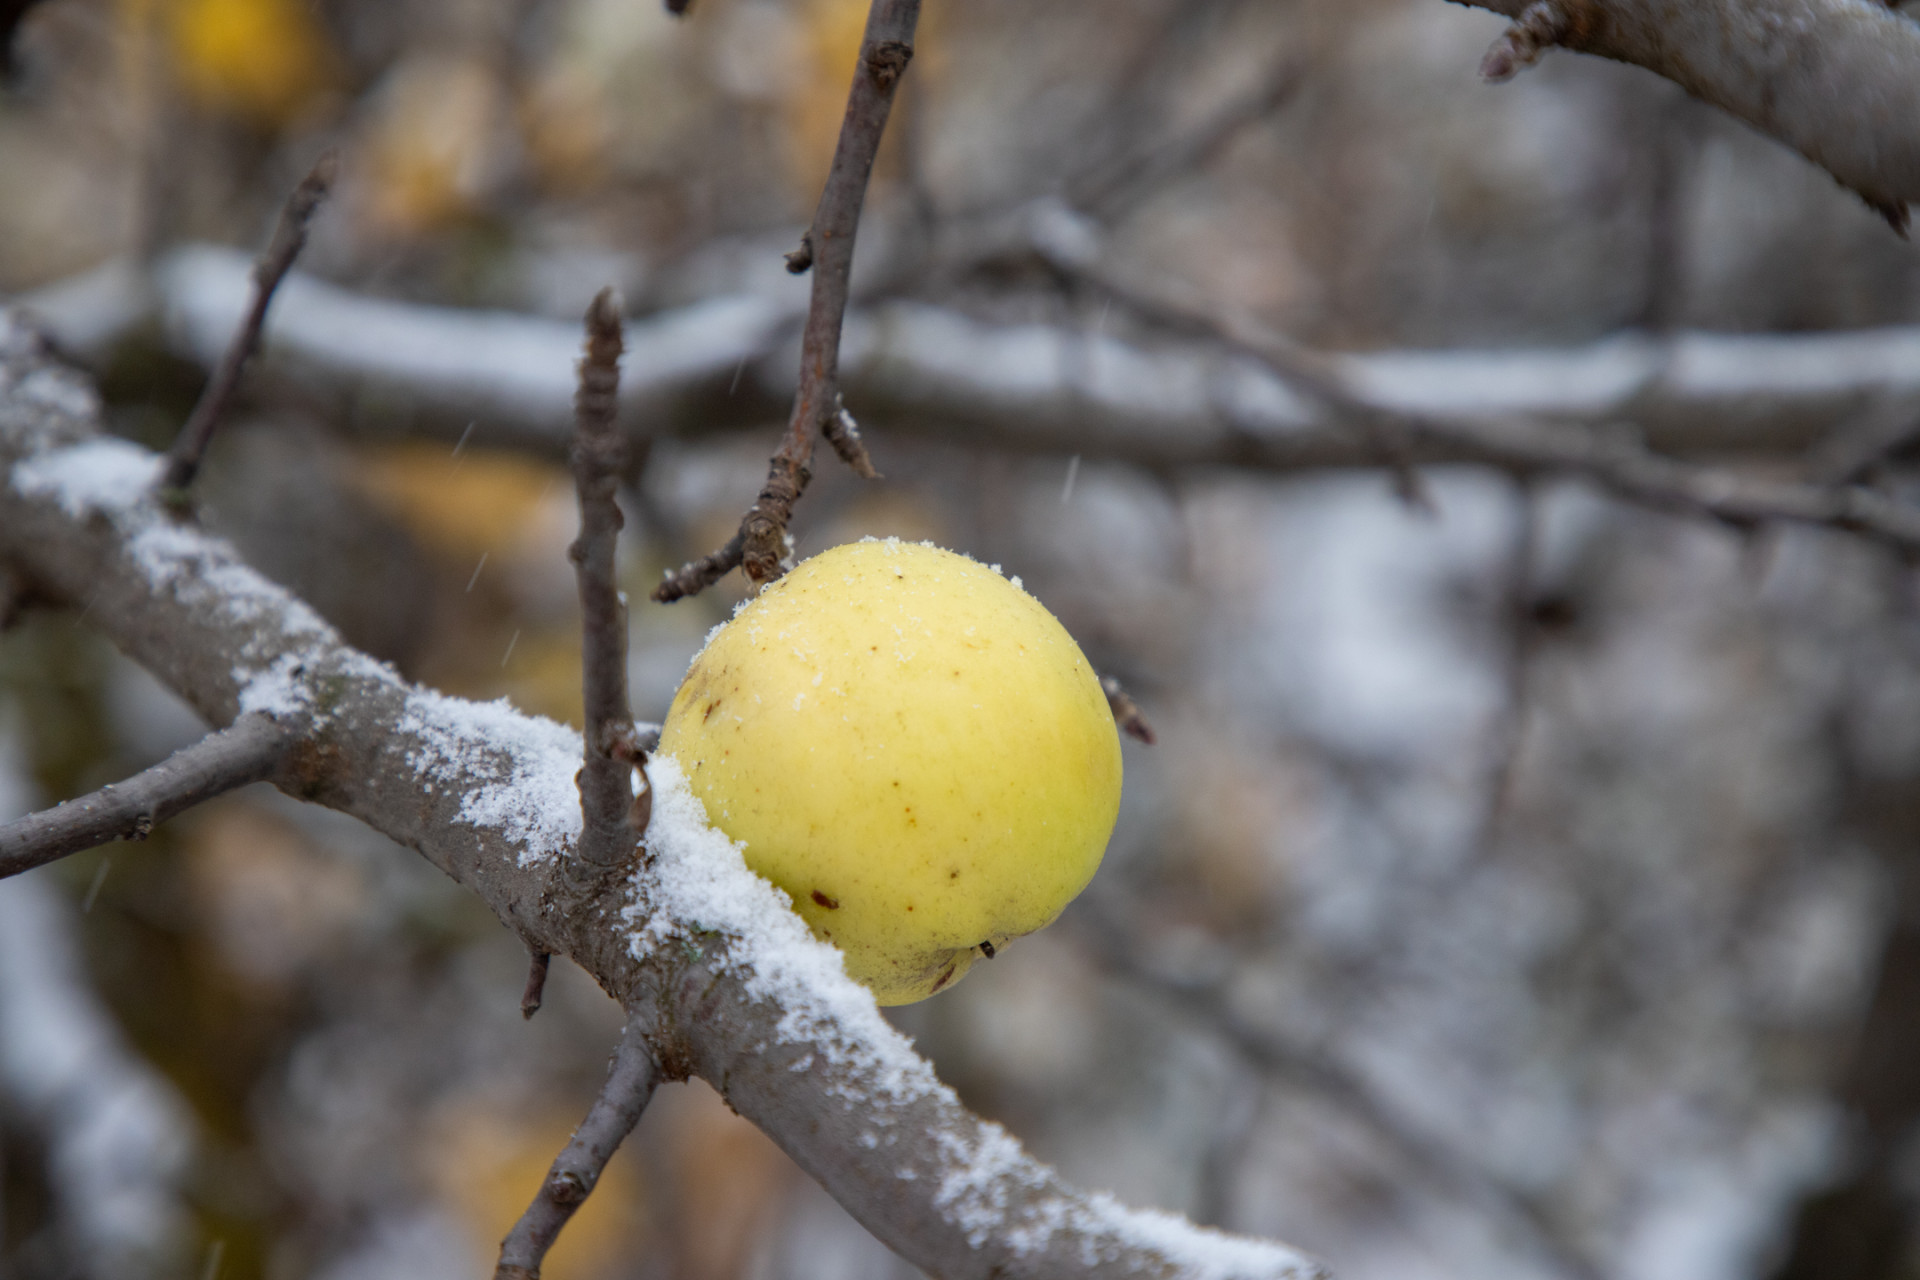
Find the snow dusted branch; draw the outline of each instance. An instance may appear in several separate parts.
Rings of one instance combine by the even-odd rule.
[[[846,978],[838,951],[815,942],[779,892],[747,871],[735,846],[711,828],[670,756],[652,761],[654,804],[647,861],[582,905],[568,907],[567,874],[583,825],[574,780],[584,746],[578,733],[498,704],[476,705],[419,688],[349,646],[304,604],[244,566],[226,544],[172,521],[153,495],[160,459],[130,444],[98,435],[96,399],[78,378],[52,364],[18,323],[0,315],[0,558],[49,598],[91,601],[87,619],[213,723],[229,723],[244,707],[273,711],[299,738],[272,780],[291,795],[350,813],[418,852],[476,895],[535,950],[572,957],[626,1008],[665,1079],[699,1074],[783,1147],[874,1234],[924,1270],[947,1277],[1191,1277],[1195,1280],[1301,1280],[1322,1274],[1312,1261],[1283,1245],[1230,1237],[1069,1187],[1000,1128],[973,1117],[881,1016],[869,993]]]
[[[787,257],[790,272],[812,271],[812,292],[801,339],[799,383],[782,443],[770,461],[767,482],[740,524],[739,534],[718,551],[668,574],[654,593],[655,601],[670,602],[699,592],[737,565],[756,588],[780,576],[788,554],[787,529],[793,506],[807,486],[815,434],[825,436],[841,460],[866,479],[877,477],[852,416],[843,408],[839,370],[841,338],[849,298],[854,246],[864,198],[898,85],[912,57],[920,0],[872,0],[839,137],[824,191],[800,249]]]
[[[1904,235],[1908,205],[1920,201],[1920,24],[1874,0],[1456,0],[1504,14],[1514,23],[1491,47],[1481,69],[1492,80],[1505,79],[1555,45],[1645,67],[1801,152],[1859,195]]]
[[[143,840],[157,824],[204,801],[269,776],[292,744],[290,734],[268,714],[252,713],[241,716],[233,725],[177,752],[164,761],[119,784],[111,784],[94,793],[0,825],[0,879],[118,839]]]
[[[632,775],[639,758],[633,745],[634,731],[627,685],[627,608],[616,583],[615,554],[623,519],[615,496],[627,446],[614,430],[622,339],[621,318],[612,289],[597,295],[586,316],[586,354],[580,362],[572,461],[580,511],[580,534],[568,551],[575,566],[583,620],[583,699],[586,746],[579,786],[584,824],[579,850],[582,875],[589,877],[619,870],[632,858],[645,819],[636,809]]]
[[[993,324],[921,302],[850,312],[841,354],[841,386],[891,429],[1024,452],[1082,454],[1163,467],[1233,465],[1284,471],[1379,466],[1378,454],[1363,436],[1260,364],[1200,338],[1144,343],[1047,324]],[[1382,412],[1462,419],[1533,419],[1576,427],[1631,422],[1651,449],[1679,458],[1795,454],[1864,417],[1920,421],[1920,326],[1803,335],[1625,334],[1581,347],[1320,354],[1358,400]],[[280,290],[266,352],[284,379],[344,400],[364,390],[411,406],[415,429],[457,438],[475,420],[490,443],[559,456],[568,448],[578,325],[534,317],[412,305],[360,296],[294,273]],[[628,324],[622,415],[667,436],[756,429],[784,410],[794,383],[780,344],[799,316],[763,298],[718,299]],[[246,256],[203,246],[174,251],[155,273],[160,306],[179,349],[208,366],[217,361],[248,300]],[[33,302],[62,346],[97,351],[145,314],[134,279],[112,265]],[[1440,441],[1426,442],[1420,462],[1466,461]]]

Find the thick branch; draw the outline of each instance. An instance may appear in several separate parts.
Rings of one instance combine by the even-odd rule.
[[[894,429],[1024,451],[1078,453],[1163,466],[1230,464],[1280,469],[1362,468],[1379,462],[1346,424],[1266,370],[1203,338],[1147,343],[1055,325],[982,323],[954,310],[915,302],[853,313],[846,328],[839,371],[846,389]],[[1531,417],[1581,425],[1631,420],[1656,450],[1681,457],[1795,453],[1866,413],[1920,419],[1920,326],[1795,335],[1627,334],[1575,347],[1398,351],[1317,357],[1343,374],[1351,393],[1379,410],[1455,417]],[[342,406],[367,391],[410,404],[415,428],[456,438],[474,422],[491,442],[560,456],[568,448],[578,326],[539,318],[410,305],[355,295],[295,274],[280,291],[268,352],[306,388],[333,387]],[[779,334],[793,316],[762,300],[738,297],[704,303],[629,325],[622,403],[627,416],[677,436],[757,429],[791,389],[790,370],[776,362]],[[247,300],[246,261],[228,250],[178,250],[156,273],[182,352],[211,364]],[[54,300],[44,304],[62,345],[99,342],[103,324],[88,303]],[[1427,443],[1421,462],[1448,461],[1438,442]],[[93,288],[82,280],[61,295],[79,298]]]
[[[670,757],[653,761],[655,808],[648,863],[582,908],[567,908],[565,868],[582,826],[573,780],[583,751],[580,735],[498,704],[476,705],[407,685],[394,672],[349,648],[305,606],[242,565],[225,544],[174,522],[152,495],[156,459],[131,445],[98,437],[94,402],[82,383],[49,365],[11,322],[0,326],[0,555],[55,598],[92,600],[89,621],[211,720],[227,720],[264,671],[281,671],[310,702],[311,728],[274,781],[290,794],[351,813],[424,856],[478,896],[532,948],[573,958],[637,1018],[665,1078],[700,1073],[809,1171],[866,1227],[921,1268],[954,1279],[1205,1275],[1232,1280],[1305,1280],[1319,1269],[1287,1247],[1208,1233],[1169,1215],[1138,1212],[1067,1186],[1002,1130],[972,1117],[843,972],[838,953],[814,940],[780,894],[746,870],[734,845],[712,829]]]
[[[280,215],[271,242],[252,270],[252,300],[213,374],[175,440],[162,481],[163,489],[182,494],[191,486],[213,434],[249,359],[259,346],[266,315],[274,294],[306,243],[310,221],[332,186],[337,168],[337,154],[329,148],[290,195]]]
[[[618,538],[624,522],[616,499],[625,446],[615,427],[620,358],[623,348],[621,318],[613,290],[605,289],[594,300],[586,316],[586,354],[580,363],[572,464],[580,508],[580,534],[568,551],[575,566],[583,620],[583,704],[586,729],[584,765],[579,781],[584,826],[580,846],[581,869],[601,873],[620,867],[631,857],[639,834],[628,821],[633,802],[633,730],[626,678],[627,624],[625,603],[618,589],[615,562]]]
[[[1493,10],[1516,21],[1489,52],[1484,70],[1495,79],[1511,74],[1551,44],[1643,66],[1803,153],[1903,230],[1907,205],[1920,200],[1920,25],[1885,6],[1861,0],[1454,0]]]
[[[812,292],[802,337],[799,383],[783,441],[770,462],[767,482],[740,525],[740,566],[756,587],[781,575],[792,508],[806,488],[815,435],[825,434],[841,459],[866,478],[877,476],[852,418],[843,408],[838,372],[840,340],[848,302],[854,245],[864,198],[898,84],[911,58],[920,0],[873,0],[831,169],[813,221],[799,255],[788,260],[791,269],[813,271]],[[709,556],[706,570],[693,575],[669,574],[653,595],[661,602],[682,598],[700,589],[700,579],[719,559]]]
[[[158,823],[207,800],[269,776],[292,746],[293,734],[267,714],[252,713],[241,716],[233,725],[173,754],[166,760],[125,781],[0,826],[0,879],[118,839],[144,840]]]
[[[582,1124],[553,1163],[537,1195],[504,1240],[494,1280],[539,1280],[544,1258],[568,1220],[591,1193],[611,1157],[637,1123],[661,1076],[637,1024],[629,1023],[611,1060],[608,1078]]]

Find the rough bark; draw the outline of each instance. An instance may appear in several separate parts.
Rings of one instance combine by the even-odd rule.
[[[1514,18],[1515,26],[1490,50],[1485,70],[1496,79],[1511,73],[1551,44],[1645,67],[1801,152],[1902,228],[1907,205],[1920,200],[1920,25],[1885,5],[1864,0],[1458,0]]]

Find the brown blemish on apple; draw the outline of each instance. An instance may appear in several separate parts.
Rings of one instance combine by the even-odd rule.
[[[936,993],[944,987],[954,976],[959,961],[952,961],[932,987],[929,994]]]
[[[817,889],[813,889],[810,894],[812,901],[824,908],[831,910],[837,910],[840,906],[840,902]]]

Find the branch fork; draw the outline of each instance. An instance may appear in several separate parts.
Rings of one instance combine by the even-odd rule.
[[[723,548],[668,574],[652,595],[663,604],[700,592],[738,566],[756,591],[784,573],[790,552],[788,529],[795,504],[806,488],[815,437],[824,435],[840,458],[864,478],[878,478],[854,420],[842,403],[838,369],[840,339],[849,298],[854,244],[864,198],[898,84],[912,58],[920,0],[873,0],[831,170],[811,225],[798,250],[787,255],[787,269],[794,274],[812,271],[812,292],[803,332],[799,386],[781,445],[770,461],[767,481],[736,534]]]

